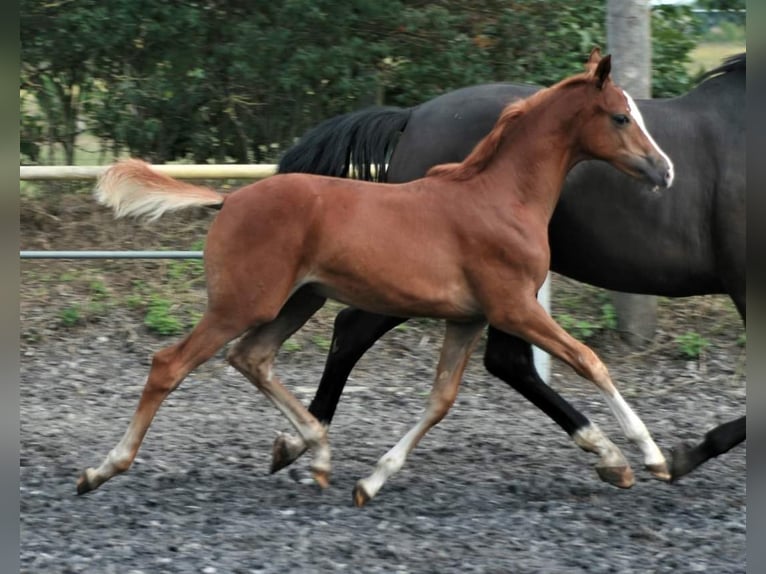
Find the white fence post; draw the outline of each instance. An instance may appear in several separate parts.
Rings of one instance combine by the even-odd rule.
[[[533,361],[538,372],[545,383],[549,385],[550,379],[550,356],[544,351],[533,345]],[[549,272],[544,283],[538,293],[538,299],[547,312],[550,314],[550,286],[551,276]]]

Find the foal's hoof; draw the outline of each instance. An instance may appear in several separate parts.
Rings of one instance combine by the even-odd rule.
[[[623,466],[596,466],[596,470],[601,480],[620,488],[626,489],[632,487],[635,481],[634,474],[631,467],[628,465]]]
[[[355,486],[353,491],[353,495],[354,505],[359,508],[363,507],[371,498],[362,485],[358,482]]]
[[[88,473],[87,469],[82,472],[78,478],[77,483],[77,494],[80,495],[87,493],[96,488],[97,487],[93,485],[88,477]]]
[[[312,469],[312,475],[317,484],[323,489],[328,488],[330,483],[329,479],[330,475],[330,472],[326,470],[316,469]]]
[[[272,474],[293,463],[299,457],[294,454],[295,448],[290,443],[294,438],[288,435],[283,433],[278,435],[273,444],[272,449],[272,461],[270,469],[270,473]]]
[[[666,462],[655,464],[647,464],[646,469],[656,478],[662,481],[666,482],[670,482],[671,478],[671,475]]]

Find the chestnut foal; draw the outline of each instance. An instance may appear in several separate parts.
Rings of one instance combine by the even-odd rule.
[[[313,452],[312,471],[319,484],[326,487],[331,469],[329,444],[325,429],[276,377],[271,366],[281,344],[331,298],[372,312],[400,316],[445,318],[446,331],[435,380],[423,417],[378,463],[373,473],[355,485],[354,500],[359,507],[372,499],[428,430],[445,416],[455,399],[467,360],[487,322],[499,330],[521,337],[562,360],[600,389],[626,436],[641,449],[646,467],[659,479],[669,479],[666,461],[644,424],[618,393],[605,367],[592,350],[567,334],[540,306],[535,296],[549,269],[548,226],[567,172],[582,159],[598,158],[657,187],[669,187],[673,179],[672,163],[650,136],[632,99],[610,80],[610,56],[602,57],[597,49],[592,52],[585,71],[506,107],[493,129],[462,163],[434,166],[424,179],[396,185],[303,174],[277,175],[227,195],[160,175],[138,159],[114,164],[98,182],[98,201],[113,208],[117,217],[128,215],[156,219],[166,211],[195,205],[221,208],[209,230],[204,254],[209,304],[203,318],[184,340],[155,354],[140,401],[127,431],[98,468],[85,469],[77,483],[78,494],[86,493],[129,468],[161,403],[189,373],[233,339],[242,336],[227,358],[279,408]],[[632,485],[632,470],[623,455],[594,425],[591,435],[581,437],[588,447],[601,455],[600,470],[618,484]]]

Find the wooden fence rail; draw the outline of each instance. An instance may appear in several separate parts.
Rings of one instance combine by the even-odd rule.
[[[182,164],[161,164],[151,166],[157,171],[175,178],[186,179],[262,179],[274,174],[277,166],[273,164],[253,164],[249,165],[241,164],[202,164],[198,165]],[[20,180],[94,180],[109,167],[107,166],[20,166]]]
[[[277,166],[273,164],[160,164],[151,166],[158,172],[180,179],[249,179],[254,180],[263,179],[275,173]],[[187,259],[202,258],[202,251],[113,251],[93,250],[71,251],[39,251],[21,250],[20,257],[24,259]],[[95,180],[110,166],[20,166],[20,180],[32,181],[51,180],[58,181],[85,180]]]

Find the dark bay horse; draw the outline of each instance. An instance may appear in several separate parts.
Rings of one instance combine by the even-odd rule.
[[[721,66],[706,73],[697,87],[679,98],[637,101],[656,141],[671,155],[679,173],[672,193],[659,195],[646,191],[640,183],[600,163],[590,161],[577,166],[568,176],[549,228],[552,270],[578,280],[612,290],[676,297],[721,293],[730,295],[744,322],[746,313],[745,290],[745,99],[746,53],[729,58]],[[279,172],[305,172],[347,177],[351,163],[358,164],[356,177],[403,183],[420,177],[433,165],[462,160],[489,131],[506,103],[533,94],[539,87],[507,83],[474,86],[447,93],[414,108],[370,108],[329,119],[309,132],[281,158]],[[530,344],[490,326],[484,360],[488,371],[505,381],[548,415],[582,446],[579,433],[593,424],[541,380],[533,364]],[[348,376],[358,360],[382,335],[406,319],[372,314],[358,309],[346,309],[338,315],[324,373],[308,411],[329,426]],[[676,446],[671,455],[671,479],[676,479],[745,440],[745,417],[713,428],[697,446]],[[274,443],[273,472],[293,462],[306,448],[299,438],[283,434]]]
[[[584,71],[505,108],[493,128],[463,162],[434,166],[424,178],[396,185],[304,174],[276,175],[227,195],[161,175],[139,160],[121,162],[108,169],[98,183],[96,197],[119,216],[132,215],[154,220],[166,211],[196,205],[220,208],[206,238],[205,257],[208,303],[205,314],[186,339],[156,353],[138,405],[126,432],[99,467],[84,470],[77,483],[78,494],[87,492],[129,468],[161,403],[194,368],[205,362],[229,341],[241,337],[228,354],[229,362],[263,392],[292,423],[302,440],[315,452],[311,468],[319,484],[326,486],[330,471],[330,448],[325,427],[285,388],[273,372],[273,360],[282,343],[331,298],[375,313],[446,319],[445,336],[433,388],[423,417],[378,463],[372,475],[357,482],[353,499],[358,506],[373,498],[389,476],[396,472],[425,433],[445,416],[454,401],[469,356],[487,322],[502,332],[519,336],[564,361],[601,391],[626,436],[640,448],[647,469],[660,479],[669,479],[666,461],[643,422],[622,398],[604,365],[592,351],[566,333],[541,307],[535,296],[549,269],[548,226],[568,170],[585,159],[596,158],[656,187],[670,187],[674,177],[673,163],[652,139],[633,100],[610,80],[611,59],[593,50]],[[604,472],[632,482],[632,470],[618,449],[605,453]],[[606,438],[595,428],[581,437],[599,451]]]

